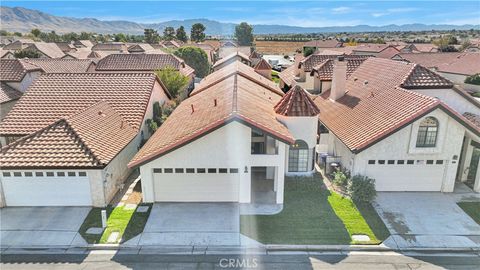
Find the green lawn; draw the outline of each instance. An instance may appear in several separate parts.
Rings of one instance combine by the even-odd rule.
[[[480,202],[459,202],[458,204],[463,210],[466,213],[477,223],[480,225]]]
[[[86,231],[91,227],[101,227],[101,210],[104,208],[93,208],[78,231],[88,243],[107,243],[108,236],[113,232],[119,232],[120,235],[118,241],[124,242],[134,237],[142,232],[150,213],[151,207],[152,204],[140,204],[150,206],[149,211],[145,213],[141,213],[137,212],[133,209],[127,210],[123,206],[114,208],[110,206],[107,207],[107,227],[102,234],[98,235],[87,234]]]
[[[285,186],[284,208],[281,213],[269,216],[263,215],[241,216],[241,233],[266,244],[352,244],[351,234],[366,234],[372,239],[364,244],[378,244],[388,236],[388,231],[383,223],[371,205],[362,205],[360,212],[350,199],[342,197],[336,193],[332,193],[324,188],[320,176],[297,180],[286,177]]]

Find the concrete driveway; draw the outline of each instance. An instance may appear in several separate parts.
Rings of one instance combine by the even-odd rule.
[[[453,194],[447,194],[436,192],[379,192],[376,201],[376,208],[387,227],[392,235],[384,244],[388,246],[395,245],[401,248],[404,247],[480,247],[480,226],[469,217],[457,204]]]
[[[2,248],[10,247],[33,246],[58,246],[85,245],[86,243],[78,233],[78,230],[91,209],[90,207],[7,207],[0,210],[0,244]]]
[[[156,203],[153,207],[143,233],[138,240],[138,244],[143,245],[240,245],[240,232],[239,206],[235,203]]]

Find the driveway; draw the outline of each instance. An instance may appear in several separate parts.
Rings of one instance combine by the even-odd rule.
[[[480,247],[480,226],[475,222],[456,204],[456,200],[453,194],[447,194],[436,192],[379,192],[376,201],[376,208],[384,222],[388,228],[392,236],[383,243],[386,245],[396,245],[401,248],[404,247]]]
[[[239,213],[239,206],[235,203],[156,203],[153,207],[143,233],[137,240],[139,245],[239,245],[240,241],[239,224],[240,226]]]
[[[82,245],[86,244],[82,237],[78,234],[78,230],[91,209],[90,207],[7,207],[0,210],[0,244],[2,248],[10,247],[33,246],[59,246]]]

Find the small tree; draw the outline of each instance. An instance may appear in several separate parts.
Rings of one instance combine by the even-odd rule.
[[[235,27],[235,37],[237,41],[240,46],[248,46],[252,45],[253,41],[253,28],[248,23],[244,22],[241,23]]]
[[[464,82],[470,84],[476,85],[480,85],[480,73],[479,73],[472,75],[466,78]]]
[[[315,48],[311,47],[305,47],[304,49],[304,53],[303,53],[305,57],[306,57],[313,54],[315,52]]]
[[[190,39],[195,42],[200,42],[204,41],[206,36],[204,32],[206,29],[204,25],[200,23],[194,23],[191,28],[191,32]]]
[[[117,33],[119,34],[115,34],[114,37],[115,42],[127,42],[127,37],[126,35],[122,33]]]
[[[144,29],[144,32],[145,42],[148,43],[152,44],[157,43],[161,40],[160,39],[159,35],[157,31],[153,29]]]
[[[360,202],[365,202],[370,203],[376,198],[375,180],[366,176],[356,175],[349,180],[347,191],[349,195],[353,201]]]
[[[163,34],[163,38],[166,40],[171,40],[175,39],[175,29],[173,27],[169,26],[165,28]]]
[[[188,37],[183,26],[180,26],[176,31],[176,39],[177,39],[185,43],[188,41]]]
[[[179,97],[181,91],[183,91],[188,84],[189,80],[190,79],[186,76],[182,75],[180,72],[175,69],[171,67],[166,67],[166,68],[159,70],[155,71],[156,74],[164,84],[171,95],[175,98]]]
[[[173,53],[177,56],[183,59],[185,63],[194,69],[197,77],[203,78],[208,74],[210,70],[210,66],[207,55],[203,49],[196,47],[182,47]]]
[[[38,29],[36,28],[31,30],[31,34],[35,37],[38,37],[40,35],[41,31]]]
[[[349,176],[348,173],[343,171],[339,169],[336,169],[334,173],[333,171],[333,178],[332,182],[337,186],[342,187],[346,187],[348,183]]]
[[[40,58],[40,54],[36,51],[30,50],[21,50],[14,52],[14,57],[17,58]]]

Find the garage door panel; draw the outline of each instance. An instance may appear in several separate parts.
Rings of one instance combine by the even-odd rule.
[[[239,199],[239,178],[238,174],[154,174],[155,201],[188,202],[237,202]]]
[[[46,178],[34,177],[13,177],[9,178],[4,178],[2,182],[7,206],[92,206],[89,180],[85,177]]]
[[[376,180],[376,187],[377,191],[441,191],[444,174],[444,165],[432,164],[434,165],[382,165],[378,164],[376,165],[368,165],[367,168],[366,175]]]

